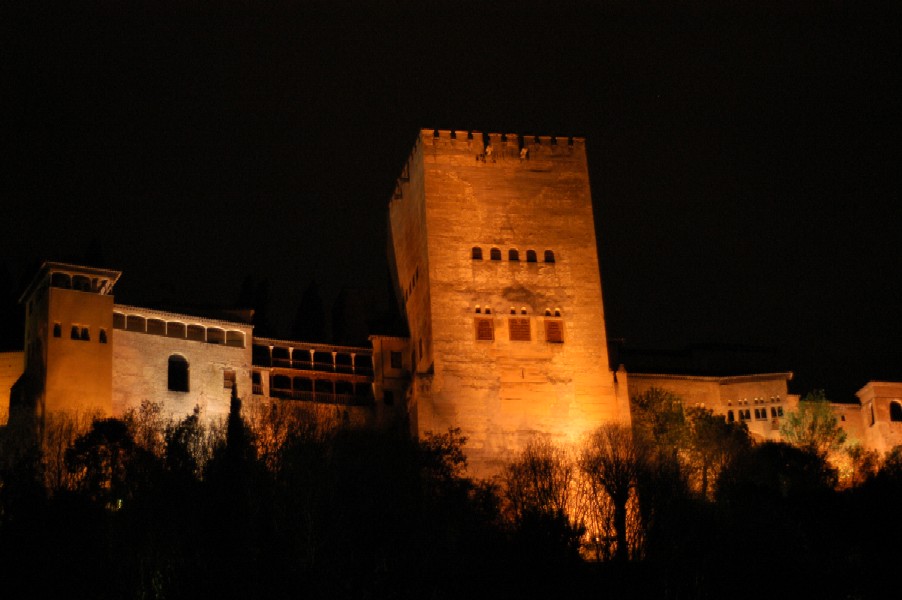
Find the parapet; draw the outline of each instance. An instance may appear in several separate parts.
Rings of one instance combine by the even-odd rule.
[[[546,158],[582,158],[585,154],[585,138],[568,136],[528,135],[513,133],[484,133],[477,131],[430,129],[421,129],[419,141],[425,149],[435,155],[471,155],[477,160],[518,161],[541,157]]]
[[[112,294],[113,287],[121,275],[121,271],[57,262],[45,261],[37,273],[19,299],[20,304],[27,302],[36,291],[43,286],[58,287],[103,295]]]

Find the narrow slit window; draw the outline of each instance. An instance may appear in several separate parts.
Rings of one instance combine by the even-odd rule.
[[[80,335],[80,339],[83,341],[90,341],[90,335],[89,328],[84,326],[81,330]]]
[[[59,323],[55,323],[53,327],[53,337],[57,338],[61,337],[61,324]]]
[[[74,325],[73,325],[71,329],[70,337],[74,340],[79,340],[80,338],[80,330],[78,326]]]
[[[98,338],[99,343],[104,344],[108,343],[107,342],[107,334],[105,329],[101,328],[99,331]]]

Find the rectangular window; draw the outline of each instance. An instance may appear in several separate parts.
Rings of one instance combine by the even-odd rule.
[[[553,343],[563,343],[563,325],[562,321],[556,320],[551,320],[545,319],[545,336],[546,342]]]
[[[509,339],[512,341],[531,341],[531,335],[530,318],[509,318]]]
[[[61,324],[57,322],[57,323],[54,324],[53,329],[53,337],[57,337],[57,338],[61,337]]]
[[[477,318],[475,321],[476,339],[479,341],[494,341],[494,333],[493,320],[489,318]]]
[[[401,352],[390,351],[390,364],[391,368],[396,369],[402,369],[402,356]]]
[[[224,389],[231,389],[235,386],[236,380],[236,375],[235,371],[231,370],[224,370]]]

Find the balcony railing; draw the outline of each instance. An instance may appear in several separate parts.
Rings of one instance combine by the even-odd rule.
[[[328,404],[335,404],[349,406],[368,406],[373,404],[374,400],[372,396],[365,396],[346,394],[336,394],[324,392],[320,392],[296,390],[281,388],[274,388],[270,390],[270,396],[274,398],[289,400],[295,400]]]

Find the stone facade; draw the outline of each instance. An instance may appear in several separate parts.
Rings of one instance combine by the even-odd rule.
[[[858,400],[858,404],[833,404],[834,413],[838,415],[841,427],[846,431],[849,443],[858,443],[865,447],[883,453],[902,443],[902,382],[883,382],[871,381],[856,393]]]
[[[654,388],[673,393],[682,400],[684,407],[699,407],[712,410],[715,414],[722,415],[729,422],[745,422],[755,440],[781,440],[780,429],[786,414],[797,409],[799,400],[798,395],[788,393],[788,382],[792,377],[792,373],[777,373],[721,377],[631,373],[629,379],[629,397],[634,398]]]
[[[249,397],[251,389],[251,349],[252,329],[251,325],[115,304],[114,313],[112,380],[112,414],[120,415],[145,400],[162,403],[167,413],[177,416],[189,415],[196,406],[211,419],[224,418],[228,413],[232,386],[236,386],[241,397]],[[170,359],[183,360],[188,369],[187,390],[170,390]]]
[[[556,442],[572,441],[605,422],[630,422],[625,377],[617,380],[609,367],[602,298],[584,140],[506,136],[475,133],[423,130],[400,176],[390,208],[390,254],[400,304],[409,326],[413,377],[408,405],[412,433],[420,436],[458,426],[468,439],[467,452],[475,474],[494,474],[536,433],[549,434]]]
[[[114,303],[112,291],[120,272],[66,264],[47,262],[22,297],[26,307],[26,351],[0,355],[0,383],[9,388],[9,412],[11,420],[41,425],[46,415],[59,412],[121,417],[147,400],[161,405],[165,417],[182,418],[198,408],[205,419],[216,421],[227,417],[233,387],[242,400],[301,402],[338,423],[364,427],[386,427],[399,421],[405,389],[404,371],[379,368],[380,383],[375,385],[373,364],[392,364],[392,352],[407,345],[405,340],[387,338],[373,343],[379,353],[374,361],[373,349],[253,337],[253,326],[242,320],[227,320]]]
[[[461,428],[473,476],[493,476],[537,433],[559,443],[575,442],[602,423],[630,423],[629,399],[656,387],[675,393],[686,405],[709,408],[729,421],[744,421],[756,439],[778,439],[783,417],[798,406],[799,396],[787,393],[791,372],[722,377],[616,372],[610,368],[584,139],[422,130],[402,171],[389,207],[389,259],[397,300],[410,336],[372,335],[367,346],[349,346],[255,337],[249,318],[205,316],[115,304],[113,288],[122,273],[113,270],[46,262],[22,296],[26,309],[24,352],[0,353],[0,390],[10,398],[9,411],[0,410],[0,423],[43,416],[58,411],[121,416],[146,400],[162,404],[165,415],[179,418],[198,407],[209,420],[226,417],[233,387],[244,400],[300,403],[335,421],[358,427],[407,426],[415,437]],[[882,452],[902,442],[902,383],[870,382],[858,392],[859,403],[832,406],[851,440]]]

